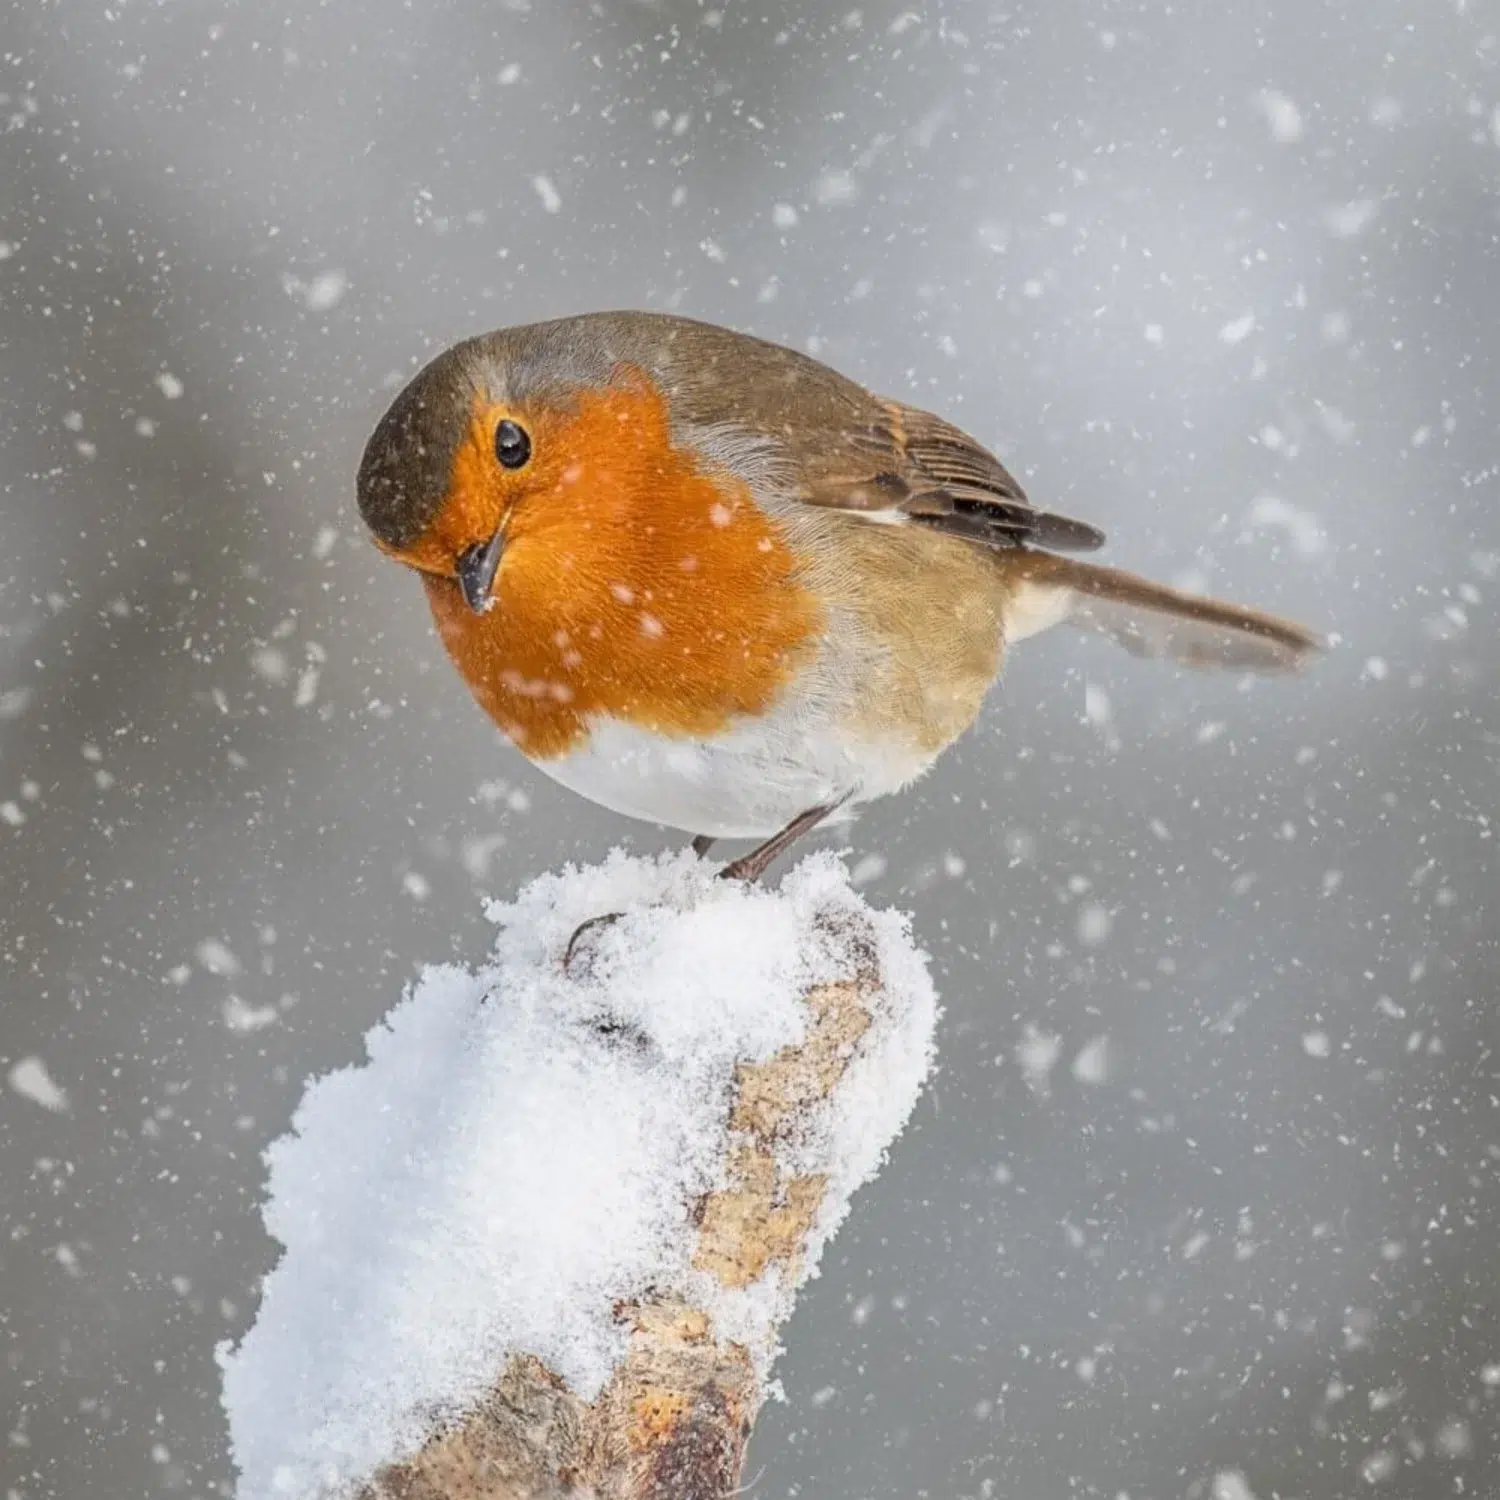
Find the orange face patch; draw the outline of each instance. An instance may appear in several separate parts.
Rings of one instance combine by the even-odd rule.
[[[643,377],[628,385],[581,391],[566,405],[525,411],[481,401],[453,465],[450,493],[427,535],[400,556],[423,571],[430,604],[446,648],[481,705],[525,754],[536,759],[555,758],[586,737],[591,717],[607,716],[672,736],[705,737],[766,708],[807,650],[821,623],[820,608],[796,579],[796,561],[777,528],[738,479],[705,471],[696,455],[672,446],[666,401]],[[507,536],[489,610],[475,615],[465,603],[452,574],[456,555],[493,535],[503,518]],[[521,470],[507,471],[494,459],[493,430],[504,416],[521,423],[531,438],[531,459]]]

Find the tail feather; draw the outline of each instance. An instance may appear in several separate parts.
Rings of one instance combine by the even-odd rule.
[[[1007,614],[1007,637],[1015,641],[1063,620],[1106,635],[1137,656],[1165,658],[1187,666],[1279,674],[1299,669],[1324,644],[1319,637],[1296,623],[1255,610],[1175,590],[1124,571],[1040,553],[1011,554],[1016,582]]]

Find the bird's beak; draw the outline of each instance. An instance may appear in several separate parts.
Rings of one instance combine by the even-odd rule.
[[[457,563],[457,577],[465,601],[474,613],[482,615],[491,605],[493,584],[504,551],[506,527],[503,522],[489,541],[470,546],[459,557]]]

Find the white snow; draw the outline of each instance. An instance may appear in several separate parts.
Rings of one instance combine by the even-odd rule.
[[[1079,911],[1076,926],[1078,941],[1086,947],[1097,947],[1106,942],[1113,928],[1114,916],[1107,908],[1098,903],[1087,903]]]
[[[246,1034],[261,1030],[277,1022],[281,1016],[275,1005],[252,1006],[237,995],[230,994],[223,1003],[222,1014],[226,1027],[235,1033]]]
[[[550,214],[556,214],[562,206],[561,197],[551,179],[545,175],[538,174],[532,178],[532,186],[541,202],[544,211]]]
[[[199,943],[195,950],[195,955],[200,965],[209,973],[221,976],[235,976],[242,972],[242,965],[236,956],[226,944],[217,939],[210,938]]]
[[[1238,1470],[1220,1470],[1214,1477],[1210,1500],[1257,1500],[1242,1472]]]
[[[836,1096],[804,1133],[781,1147],[788,1167],[829,1173],[829,1187],[799,1277],[813,1272],[824,1244],[908,1117],[930,1063],[936,1004],[925,966],[900,914],[869,909],[834,856],[809,857],[773,891],[714,880],[711,866],[688,853],[647,861],[617,853],[601,866],[544,876],[489,913],[500,929],[491,959],[474,971],[449,965],[425,970],[407,997],[366,1038],[369,1061],[314,1082],[295,1116],[294,1132],[272,1146],[265,1222],[286,1252],[266,1280],[257,1321],[236,1349],[219,1351],[241,1500],[345,1495],[381,1465],[415,1451],[436,1420],[464,1411],[486,1391],[511,1352],[535,1353],[587,1400],[603,1387],[627,1342],[614,1308],[652,1288],[708,1309],[720,1335],[744,1342],[767,1369],[795,1288],[775,1266],[754,1287],[731,1293],[693,1268],[693,1204],[716,1185],[729,1142],[726,1123],[736,1063],[768,1057],[804,1035],[806,987],[849,970],[849,937],[868,932],[885,984]],[[559,957],[580,921],[614,910],[628,915],[598,932],[572,978]]]
[[[69,1107],[66,1092],[52,1079],[44,1061],[38,1056],[32,1055],[19,1060],[10,1069],[7,1075],[8,1084],[14,1091],[38,1105],[53,1112],[63,1112]]]
[[[348,287],[347,275],[341,270],[334,269],[320,273],[312,279],[303,292],[303,300],[310,311],[328,311],[342,299]]]
[[[1473,1436],[1468,1422],[1458,1416],[1446,1420],[1434,1436],[1434,1446],[1439,1455],[1446,1459],[1453,1460],[1470,1457],[1473,1451]]]
[[[1313,1030],[1303,1034],[1301,1041],[1304,1052],[1310,1057],[1319,1058],[1327,1058],[1331,1053],[1331,1041],[1327,1032],[1320,1030]]]
[[[1254,312],[1248,312],[1222,325],[1218,335],[1221,342],[1231,345],[1239,344],[1252,333],[1256,326],[1256,318]]]
[[[1112,704],[1108,694],[1104,688],[1092,682],[1086,682],[1084,692],[1084,705],[1085,717],[1089,723],[1097,727],[1110,725],[1113,717]]]
[[[813,189],[818,202],[825,206],[841,205],[854,201],[859,191],[858,183],[852,173],[842,170],[829,169],[820,175]]]
[[[1071,1069],[1074,1078],[1083,1084],[1096,1085],[1108,1081],[1111,1071],[1110,1041],[1107,1035],[1102,1034],[1089,1039],[1074,1057]]]
[[[1292,505],[1279,497],[1263,495],[1254,499],[1247,516],[1248,524],[1254,528],[1282,531],[1287,537],[1300,558],[1311,558],[1321,555],[1328,547],[1328,537],[1320,520],[1313,512]]]
[[[1362,233],[1373,220],[1380,206],[1375,199],[1366,198],[1332,206],[1325,211],[1324,222],[1329,232],[1338,238],[1353,238]]]
[[[1026,1024],[1022,1041],[1015,1047],[1015,1055],[1028,1087],[1040,1098],[1050,1098],[1050,1076],[1061,1056],[1063,1041],[1059,1035],[1042,1031],[1030,1022]]]
[[[1260,91],[1256,101],[1266,121],[1273,140],[1282,144],[1291,144],[1300,139],[1304,132],[1303,117],[1297,105],[1288,95],[1270,88]]]
[[[282,275],[282,286],[287,295],[301,302],[309,311],[318,312],[331,310],[342,300],[348,288],[348,275],[340,269],[330,269],[319,273],[307,280],[293,274]]]
[[[252,653],[251,664],[256,673],[269,682],[278,684],[285,681],[288,675],[289,667],[285,653],[275,647],[265,646]]]

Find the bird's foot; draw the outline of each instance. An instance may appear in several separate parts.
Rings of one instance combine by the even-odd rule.
[[[589,972],[596,950],[596,942],[604,930],[621,920],[623,913],[611,912],[588,918],[575,929],[568,942],[562,960],[563,971],[571,977]]]
[[[847,794],[836,802],[811,808],[794,819],[778,833],[747,854],[724,865],[717,873],[717,878],[757,883],[775,859],[807,832],[818,825],[848,799]],[[603,930],[621,919],[623,913],[613,912],[593,917],[580,924],[572,934],[563,955],[562,968],[570,977],[587,972],[596,940]],[[691,848],[701,858],[706,857],[715,840],[705,835],[694,837]]]

